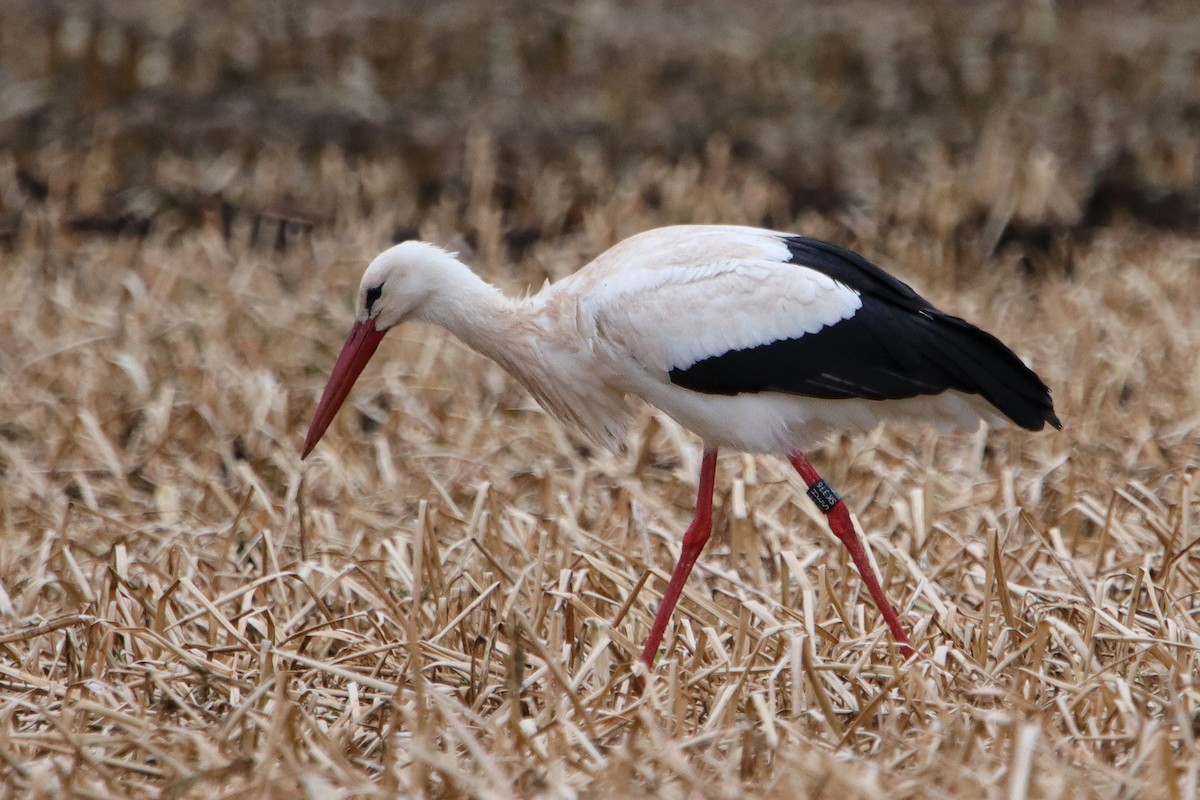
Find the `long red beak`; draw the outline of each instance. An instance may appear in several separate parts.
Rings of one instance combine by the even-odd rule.
[[[364,322],[355,322],[335,364],[311,423],[305,440],[302,459],[306,458],[318,442],[336,415],[355,382],[384,337],[386,330],[376,331],[374,318]]]

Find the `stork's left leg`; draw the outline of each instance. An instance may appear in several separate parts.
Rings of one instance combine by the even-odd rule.
[[[789,456],[790,461],[808,487],[808,495],[826,516],[829,527],[848,550],[862,579],[900,647],[901,652],[907,659],[915,654],[911,641],[892,606],[888,600],[869,561],[866,551],[855,530],[845,504],[817,472],[813,466],[803,454],[798,451]]]
[[[694,519],[683,537],[681,553],[660,605],[641,658],[647,667],[652,667],[671,615],[695,562],[709,538],[712,530],[712,510],[717,454],[717,449],[705,449],[703,456],[697,498],[697,505]]]

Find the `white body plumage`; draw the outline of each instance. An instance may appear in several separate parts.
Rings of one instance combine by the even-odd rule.
[[[623,442],[628,414],[625,395],[637,395],[703,438],[708,447],[730,447],[747,452],[788,452],[809,447],[832,433],[860,431],[894,418],[968,429],[977,427],[981,415],[1000,420],[980,398],[958,391],[899,399],[827,398],[771,391],[727,395],[699,392],[673,383],[669,373],[720,354],[813,335],[851,318],[862,309],[861,293],[814,268],[794,263],[782,233],[734,226],[675,226],[648,231],[623,241],[575,273],[522,300],[505,297],[444,250],[421,242],[403,242],[378,255],[364,275],[357,314],[360,322],[368,317],[364,294],[373,286],[383,286],[374,310],[381,318],[377,327],[389,327],[409,315],[442,326],[513,374],[552,415],[577,428],[592,441],[615,449]],[[385,304],[388,293],[421,301],[416,304]]]

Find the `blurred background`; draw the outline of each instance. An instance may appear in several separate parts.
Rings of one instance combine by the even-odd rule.
[[[0,241],[12,241],[41,206],[54,207],[57,224],[83,235],[137,235],[214,224],[283,249],[295,234],[370,217],[401,239],[438,220],[495,260],[581,228],[597,198],[623,197],[668,222],[719,221],[691,191],[673,195],[664,170],[682,165],[752,186],[741,222],[877,241],[895,226],[931,233],[949,249],[931,254],[940,269],[972,270],[997,253],[1013,252],[1026,268],[1072,267],[1070,244],[1115,221],[1161,229],[1190,230],[1200,221],[1197,156],[1200,145],[1200,18],[1190,0],[977,2],[627,2],[534,3],[451,0],[444,2],[56,2],[7,0],[0,22]],[[482,191],[500,218],[455,220],[448,212],[482,206]]]

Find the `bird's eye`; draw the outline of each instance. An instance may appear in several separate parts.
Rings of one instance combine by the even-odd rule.
[[[365,296],[365,309],[369,315],[372,310],[373,305],[380,299],[382,292],[382,284],[367,289]]]

